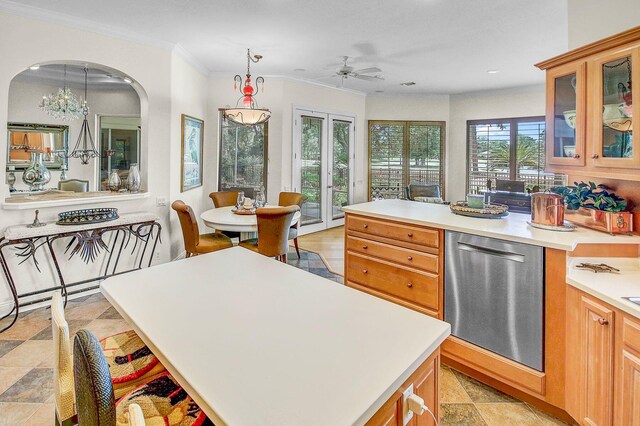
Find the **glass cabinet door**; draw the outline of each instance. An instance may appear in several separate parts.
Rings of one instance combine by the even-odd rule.
[[[638,48],[600,58],[594,62],[595,91],[594,96],[594,116],[593,133],[594,147],[592,156],[594,165],[604,167],[618,167],[635,168],[640,167],[640,148],[637,141],[637,134],[638,120],[633,121],[633,116],[638,116],[638,105],[633,105],[633,99],[639,100],[637,82],[633,82],[634,76],[638,76]],[[636,134],[634,139],[634,130]]]
[[[548,71],[547,78],[547,132],[546,138],[547,148],[547,164],[580,166],[585,164],[585,141],[584,134],[585,112],[584,94],[586,69],[585,63],[572,63]]]

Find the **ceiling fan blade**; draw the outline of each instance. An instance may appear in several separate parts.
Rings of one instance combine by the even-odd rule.
[[[352,74],[351,76],[355,78],[367,81],[385,80],[384,79],[384,78],[380,76],[371,76],[356,74]]]
[[[353,71],[354,73],[359,74],[375,73],[379,73],[383,71],[382,70],[376,67],[371,67],[369,68],[361,69]]]

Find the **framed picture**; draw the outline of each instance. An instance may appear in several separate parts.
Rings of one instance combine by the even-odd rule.
[[[181,119],[182,158],[181,169],[181,193],[197,187],[202,186],[203,174],[202,158],[203,154],[204,121],[193,117],[182,114]]]

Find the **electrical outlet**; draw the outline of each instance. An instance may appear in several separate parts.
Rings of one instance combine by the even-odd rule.
[[[407,401],[409,397],[414,393],[414,388],[412,383],[403,392],[402,396],[402,400],[403,426],[407,425],[414,415],[413,411],[409,410]]]
[[[166,206],[168,202],[166,197],[158,197],[157,196],[156,201],[157,206]]]
[[[157,262],[160,258],[160,251],[156,251],[155,254],[155,259]]]

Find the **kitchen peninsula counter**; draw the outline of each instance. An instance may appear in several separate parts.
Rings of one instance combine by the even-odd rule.
[[[580,227],[571,232],[560,232],[550,231],[534,228],[526,223],[531,219],[529,214],[511,213],[502,219],[488,219],[467,217],[451,213],[450,206],[394,199],[364,203],[343,207],[343,211],[350,214],[358,215],[410,224],[460,232],[568,251],[572,251],[580,244],[640,244],[640,236],[616,235],[610,235],[606,233]]]

